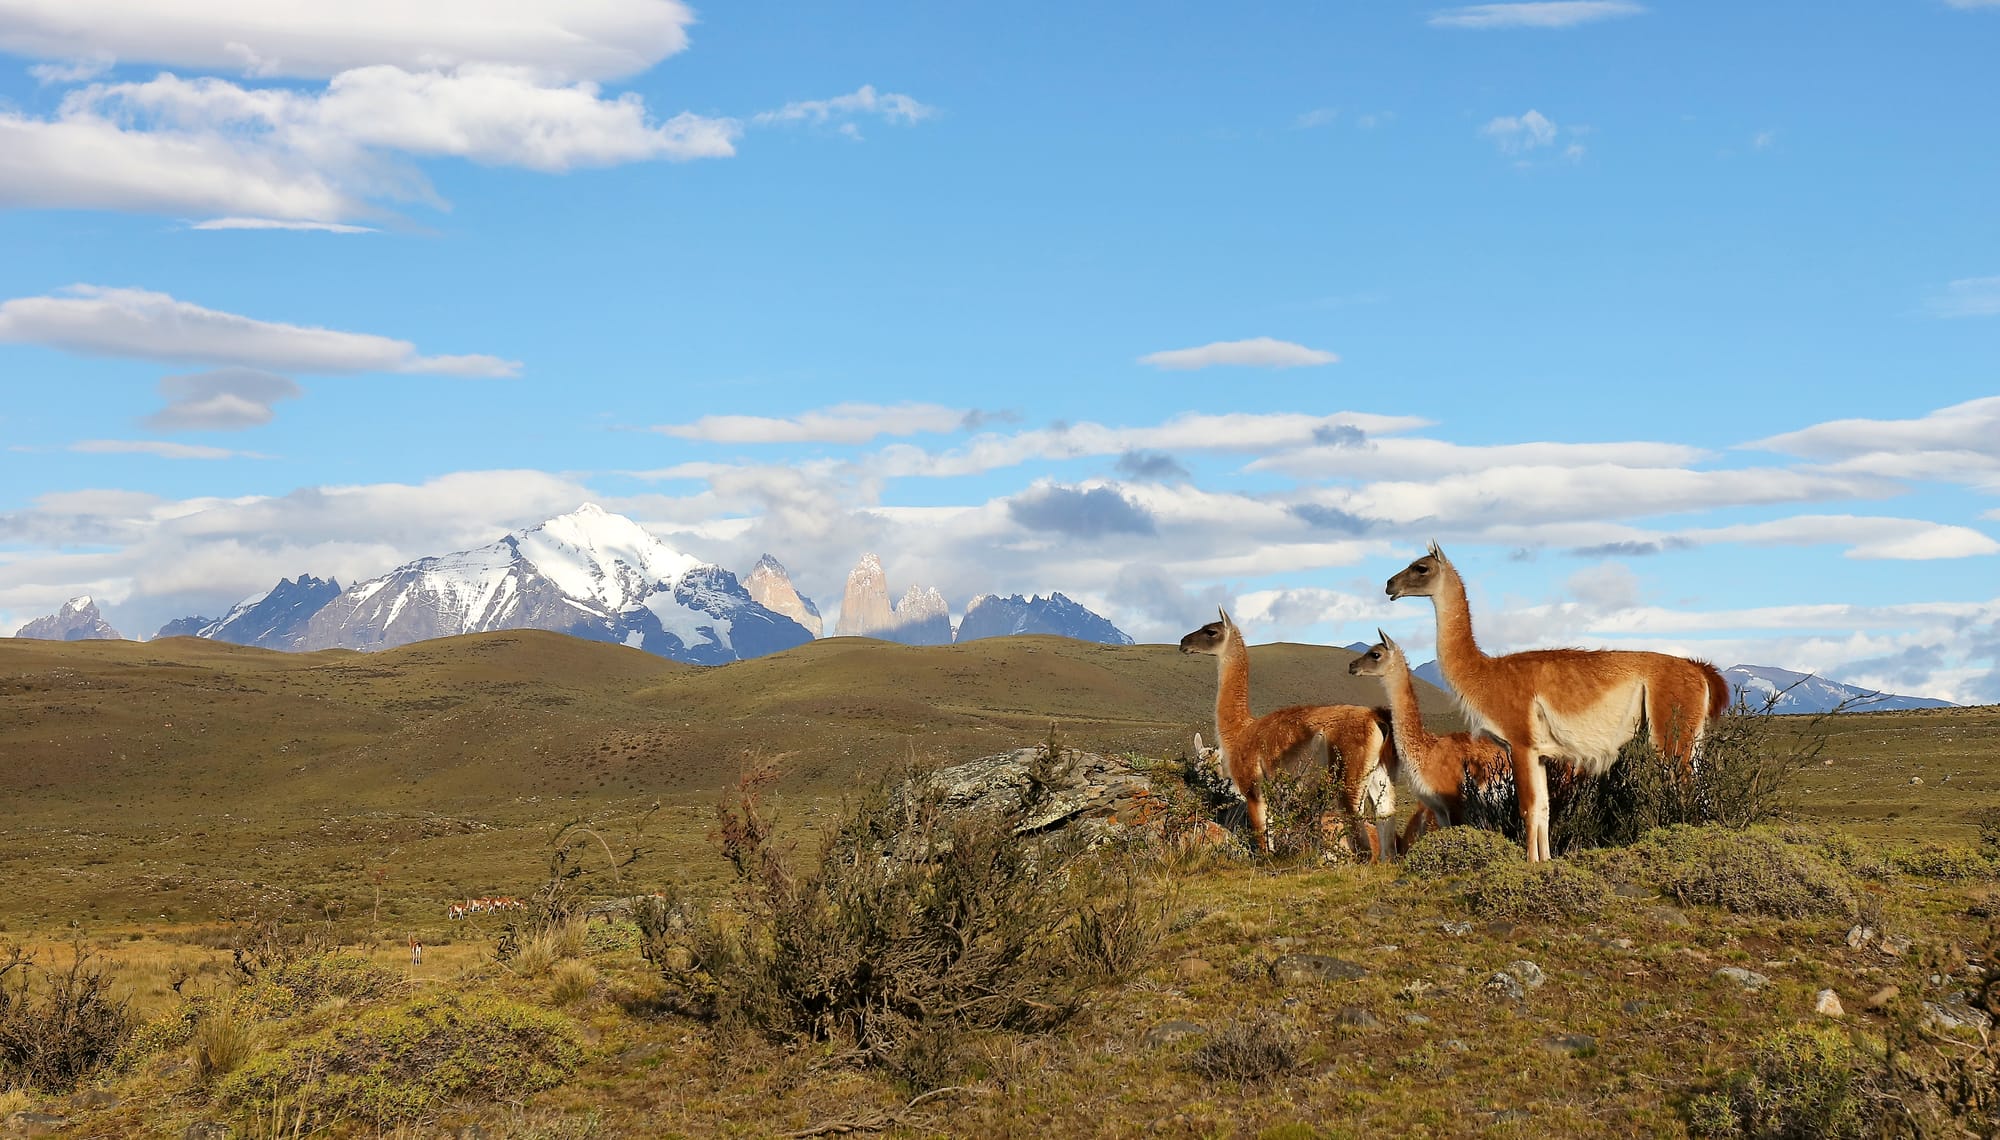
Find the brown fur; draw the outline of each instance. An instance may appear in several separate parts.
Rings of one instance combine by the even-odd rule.
[[[1218,620],[1186,635],[1180,642],[1181,652],[1213,654],[1219,658],[1216,722],[1221,754],[1235,787],[1244,798],[1259,849],[1269,851],[1262,783],[1273,772],[1299,764],[1324,748],[1330,773],[1337,756],[1351,816],[1363,808],[1366,776],[1377,764],[1386,767],[1392,780],[1398,767],[1387,710],[1348,705],[1287,706],[1258,717],[1250,713],[1248,652],[1239,631],[1224,612]],[[1385,856],[1371,828],[1367,830],[1372,858],[1378,861]]]
[[[1391,597],[1426,596],[1434,602],[1438,636],[1438,658],[1443,675],[1476,727],[1508,744],[1528,838],[1529,858],[1549,859],[1547,761],[1562,761],[1590,774],[1601,773],[1614,761],[1618,748],[1643,726],[1658,749],[1689,767],[1707,720],[1728,706],[1727,684],[1712,664],[1655,652],[1618,650],[1548,649],[1488,657],[1476,645],[1462,578],[1434,543],[1427,554],[1390,579],[1384,589]]]
[[[1392,740],[1412,789],[1422,805],[1404,831],[1401,842],[1406,849],[1432,827],[1460,825],[1465,819],[1463,788],[1468,777],[1475,788],[1492,786],[1508,768],[1507,750],[1493,741],[1466,733],[1432,734],[1425,728],[1407,660],[1401,648],[1378,630],[1380,641],[1349,664],[1351,675],[1380,677],[1392,715]]]

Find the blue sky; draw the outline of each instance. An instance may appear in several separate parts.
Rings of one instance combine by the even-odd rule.
[[[1647,645],[1969,701],[2000,701],[2000,149],[1992,145],[2000,3],[1942,0],[1832,12],[1818,4],[1644,4],[1625,0],[1477,5],[1015,6],[968,12],[914,4],[687,7],[664,0],[440,0],[414,15],[390,0],[275,0],[247,16],[221,0],[0,0],[0,631],[86,592],[132,637],[307,571],[352,581],[595,501],[739,572],[768,550],[828,609],[860,553],[879,550],[895,587],[936,583],[957,610],[975,593],[1064,590],[1144,640],[1171,640],[1226,603],[1257,639],[1429,641],[1429,613],[1381,598],[1380,582],[1435,538],[1465,570],[1488,647]]]

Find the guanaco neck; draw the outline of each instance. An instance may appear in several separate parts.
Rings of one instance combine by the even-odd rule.
[[[1436,617],[1438,661],[1445,678],[1461,694],[1468,690],[1462,680],[1478,673],[1487,660],[1475,641],[1464,585],[1456,570],[1447,563],[1445,579],[1439,591],[1432,595]]]
[[[1425,729],[1407,660],[1399,653],[1390,657],[1387,670],[1381,677],[1390,708],[1391,732],[1396,751],[1407,770],[1426,786],[1430,785],[1426,762],[1436,738]]]
[[[1249,696],[1249,667],[1247,649],[1238,631],[1232,626],[1227,631],[1221,651],[1218,656],[1218,684],[1216,708],[1216,725],[1221,742],[1226,749],[1253,720]]]

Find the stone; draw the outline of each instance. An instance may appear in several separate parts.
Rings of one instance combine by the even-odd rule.
[[[1724,967],[1715,971],[1712,978],[1732,982],[1745,990],[1754,992],[1769,984],[1770,979],[1765,975],[1739,967]]]
[[[1281,986],[1294,986],[1354,980],[1367,976],[1369,971],[1360,965],[1326,955],[1310,954],[1287,954],[1274,961],[1270,968],[1271,978]]]
[[[1913,786],[1922,785],[1924,782],[1922,776],[1912,776],[1908,782]]]
[[[1340,1026],[1368,1030],[1378,1029],[1382,1027],[1381,1021],[1366,1008],[1351,1005],[1341,1007],[1334,1015],[1334,1023]]]
[[[1414,1026],[1423,1026],[1431,1024],[1433,1020],[1426,1016],[1418,1013],[1410,1013],[1405,1015],[1403,1019],[1405,1023]]]
[[[1147,1047],[1162,1048],[1191,1037],[1205,1036],[1206,1029],[1198,1023],[1181,1019],[1173,1019],[1158,1023],[1148,1030],[1143,1039]]]
[[[1658,897],[1659,892],[1651,887],[1643,884],[1633,883],[1620,883],[1613,892],[1619,897],[1631,899],[1649,899]]]
[[[77,1094],[74,1099],[76,1104],[83,1108],[96,1109],[117,1107],[121,1102],[120,1098],[108,1090],[102,1089],[90,1089]]]
[[[1495,972],[1485,985],[1485,989],[1500,998],[1519,1001],[1525,998],[1526,991],[1521,982],[1507,972]]]
[[[1923,1006],[1925,1024],[1944,1029],[1972,1028],[1983,1031],[1991,1028],[1993,1018],[1983,1010],[1964,1004],[1961,995],[1954,995],[1943,1003],[1924,1001]]]
[[[6,1117],[5,1124],[10,1133],[27,1136],[41,1136],[64,1129],[68,1123],[65,1117],[41,1112],[24,1110],[15,1112]]]
[[[1624,1002],[1621,1008],[1626,1015],[1638,1016],[1649,1012],[1652,1007],[1652,1003],[1642,1000],[1635,999]]]
[[[1913,944],[1911,939],[1906,936],[1896,935],[1894,936],[1884,936],[1879,940],[1878,948],[1883,954],[1893,957],[1901,957],[1907,954]]]
[[[1176,962],[1175,971],[1176,977],[1184,981],[1198,980],[1212,972],[1214,968],[1211,963],[1199,957],[1187,957]]]
[[[1490,937],[1500,940],[1510,940],[1515,937],[1519,928],[1515,924],[1502,920],[1488,924],[1486,931]]]
[[[1441,931],[1448,936],[1458,937],[1470,934],[1474,925],[1468,921],[1453,922],[1447,921],[1440,924]]]
[[[1583,1056],[1593,1054],[1597,1048],[1597,1042],[1595,1038],[1587,1035],[1574,1034],[1570,1035],[1560,1035],[1546,1039],[1541,1043],[1543,1048],[1552,1052],[1563,1053],[1574,1056]]]
[[[1515,976],[1523,986],[1531,990],[1540,988],[1547,980],[1544,973],[1537,963],[1526,960],[1516,960],[1508,963],[1507,970]]]
[[[1655,906],[1646,909],[1645,913],[1652,921],[1664,925],[1675,927],[1690,927],[1692,923],[1683,912],[1675,908],[1667,906]]]
[[[1816,995],[1814,1008],[1816,1013],[1835,1018],[1840,1018],[1844,1016],[1844,1009],[1835,991],[1829,988],[1819,990]]]
[[[1871,927],[1857,924],[1851,928],[1847,935],[1846,941],[1850,949],[1860,949],[1874,940],[1877,932]]]
[[[1887,1007],[1889,1003],[1900,995],[1900,987],[1893,985],[1888,985],[1878,990],[1867,1000],[1866,1005],[1869,1010],[1879,1011]]]
[[[1459,1039],[1449,1039],[1444,1044],[1447,1049],[1453,1052],[1464,1054],[1470,1051],[1470,1047],[1463,1041]]]

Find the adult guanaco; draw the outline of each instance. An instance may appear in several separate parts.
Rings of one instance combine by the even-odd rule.
[[[1563,761],[1584,775],[1602,775],[1616,759],[1621,747],[1644,727],[1656,749],[1678,760],[1687,773],[1707,721],[1727,709],[1730,689],[1718,670],[1708,662],[1648,651],[1545,649],[1488,657],[1475,641],[1463,579],[1434,541],[1425,554],[1388,580],[1384,590],[1391,598],[1430,597],[1435,609],[1439,668],[1473,727],[1507,743],[1527,835],[1526,848],[1530,860],[1550,859],[1547,761]]]
[[[1330,772],[1337,754],[1351,816],[1374,820],[1373,828],[1364,827],[1372,861],[1392,859],[1396,850],[1394,781],[1397,765],[1387,710],[1348,705],[1288,706],[1258,717],[1250,713],[1248,648],[1227,612],[1219,609],[1219,619],[1185,635],[1178,644],[1181,652],[1218,656],[1216,723],[1222,762],[1243,799],[1258,849],[1270,851],[1262,783],[1274,771],[1302,762],[1324,748]]]
[[[1465,823],[1464,787],[1468,781],[1475,789],[1492,785],[1509,767],[1506,749],[1494,741],[1465,732],[1436,735],[1425,729],[1410,668],[1404,650],[1378,628],[1378,642],[1349,663],[1350,675],[1378,677],[1383,684],[1391,715],[1392,739],[1401,763],[1401,771],[1424,809],[1413,815],[1400,840],[1405,849],[1432,826],[1450,826]]]

